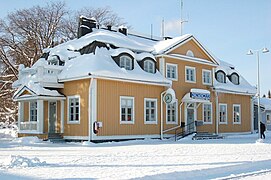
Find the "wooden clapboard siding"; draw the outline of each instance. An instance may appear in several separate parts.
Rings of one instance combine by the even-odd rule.
[[[90,79],[83,79],[85,80],[80,80],[65,82],[64,84],[64,88],[59,91],[64,94],[67,97],[64,104],[64,121],[65,121],[64,125],[65,133],[64,131],[64,136],[88,136],[88,103]],[[67,106],[68,96],[73,96],[76,95],[80,95],[80,124],[68,124]],[[59,112],[60,114],[60,109],[58,107]],[[60,115],[58,116],[60,119]]]
[[[23,102],[24,106],[24,113],[23,120],[24,122],[28,122],[30,117],[29,112],[29,102]]]
[[[59,134],[61,131],[61,105],[60,101],[57,101],[57,121],[56,125],[57,124],[56,130]]]
[[[226,125],[222,124],[219,125],[219,132],[249,132],[251,129],[251,107],[250,96],[239,95],[233,94],[227,94],[219,93],[219,103],[223,103],[227,104],[228,118],[228,122]],[[233,124],[233,104],[240,104],[241,106],[241,124]]]
[[[98,79],[97,84],[97,121],[103,122],[103,126],[100,131],[98,135],[100,136],[123,135],[137,135],[156,134],[160,134],[160,97],[161,93],[165,90],[165,87],[132,83],[116,81],[104,80]],[[125,96],[134,97],[135,113],[135,119],[134,124],[120,124],[120,96]],[[144,98],[157,98],[157,117],[158,119],[157,124],[144,124]],[[171,127],[173,126],[169,125],[164,128]],[[165,115],[164,120],[165,122]]]
[[[208,60],[211,62],[212,62],[212,61],[206,53],[196,44],[194,40],[189,40],[189,41],[185,43],[178,47],[179,48],[174,49],[167,54],[175,54],[186,55],[187,51],[190,50],[193,52],[194,56],[194,57],[203,59]]]

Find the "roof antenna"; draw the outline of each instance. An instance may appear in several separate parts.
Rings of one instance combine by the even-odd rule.
[[[183,23],[188,22],[188,20],[183,20],[183,0],[181,0],[181,22],[180,20],[181,26],[180,31],[181,37],[183,33]]]

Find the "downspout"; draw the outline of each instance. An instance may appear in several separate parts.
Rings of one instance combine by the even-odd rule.
[[[161,118],[161,122],[160,129],[161,127],[160,132],[160,137],[162,141],[163,139],[163,96],[166,92],[167,91],[163,91],[161,94],[161,100],[160,98],[161,103],[160,101],[161,109],[161,113],[160,113],[161,115],[160,120]]]
[[[219,132],[218,128],[219,124],[219,104],[218,97],[218,93],[219,92],[215,91],[215,95],[216,107],[216,134],[220,133]]]
[[[179,104],[180,117],[180,125],[181,127],[182,119],[182,108],[183,102],[181,102],[180,106]]]
[[[91,115],[92,111],[91,113],[92,107],[92,101],[91,97],[92,93],[91,94],[93,83],[93,78],[91,78],[90,81],[89,91],[88,106],[89,110],[88,117],[89,121],[88,124],[89,130],[88,134],[89,132],[88,139],[89,143],[91,141],[92,131],[92,122],[91,124],[92,120]]]

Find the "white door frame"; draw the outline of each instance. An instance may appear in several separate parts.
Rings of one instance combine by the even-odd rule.
[[[191,103],[187,102],[189,103],[185,103],[185,113],[184,111],[185,115],[185,122],[186,126],[188,123],[187,120],[187,113],[188,105],[193,104],[194,104],[194,107],[193,108],[189,108],[189,109],[193,109],[194,110],[194,123],[195,121],[197,118],[197,107],[196,109],[197,104],[195,102]],[[196,131],[196,127],[195,122],[194,125],[194,131]],[[185,129],[187,132],[187,127],[188,129],[187,125],[186,128]]]

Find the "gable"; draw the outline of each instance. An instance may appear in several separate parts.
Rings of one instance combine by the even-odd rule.
[[[24,90],[19,96],[27,95],[31,95],[34,94],[28,91],[28,90]]]
[[[198,58],[207,60],[213,63],[217,64],[217,62],[215,60],[207,51],[200,43],[193,38],[189,38],[189,39],[181,43],[174,48],[170,51],[167,52],[167,54],[175,54],[187,56],[188,55],[186,55],[189,50],[193,52],[195,58]]]

